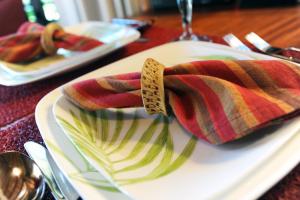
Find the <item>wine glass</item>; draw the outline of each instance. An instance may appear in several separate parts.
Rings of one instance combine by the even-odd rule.
[[[205,41],[210,41],[208,37],[206,36],[198,36],[193,33],[191,25],[192,19],[192,6],[193,0],[177,0],[177,4],[180,12],[181,13],[182,21],[183,32],[179,38],[179,40],[189,40],[200,41],[198,40]]]

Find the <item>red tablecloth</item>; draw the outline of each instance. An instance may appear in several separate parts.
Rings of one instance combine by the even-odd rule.
[[[44,80],[39,81],[34,83],[15,87],[10,87],[0,86],[0,152],[15,150],[24,152],[23,144],[27,141],[35,141],[43,144],[41,136],[35,122],[34,113],[35,107],[40,99],[49,92],[59,86],[79,76],[115,61],[141,51],[170,41],[178,36],[180,32],[176,30],[165,29],[154,26],[145,32],[144,37],[149,38],[149,42],[135,42],[121,49],[82,68],[75,71]],[[282,180],[265,194],[260,199],[275,199],[300,200],[300,164]],[[217,37],[213,37],[214,42],[223,43],[223,40]],[[52,199],[52,198],[48,190],[45,199]]]

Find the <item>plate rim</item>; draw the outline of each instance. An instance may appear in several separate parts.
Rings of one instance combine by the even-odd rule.
[[[294,162],[290,162],[290,165],[285,165],[285,168],[281,174],[282,175],[277,174],[277,178],[273,178],[276,180],[274,181],[264,181],[265,185],[264,187],[260,187],[259,186],[260,190],[256,189],[255,192],[251,191],[252,195],[249,199],[258,197],[266,191],[275,184],[283,177],[299,162],[300,158],[300,155],[297,161],[295,158]],[[57,94],[61,94],[61,88],[66,85],[78,80],[83,79],[93,72],[97,71],[98,70],[93,70],[95,71],[90,72],[71,81],[64,84],[58,88],[47,94],[46,96],[41,99],[36,108],[36,115],[38,115],[39,109],[43,104],[47,104],[47,98],[51,98],[49,97],[54,96]],[[266,57],[264,58],[275,59],[273,58],[268,56],[253,52],[245,52],[233,49],[224,45],[214,44],[212,45],[215,46],[220,47],[223,49],[228,50],[228,49],[238,53],[244,54],[248,55],[246,54],[256,55],[260,57]],[[108,67],[112,65],[116,65],[116,63],[121,62],[124,60],[141,53],[145,53],[146,51],[156,49],[154,48],[159,48],[165,45],[169,45],[171,43],[167,43],[147,50],[145,51],[140,52],[131,56],[127,57],[108,65],[107,65],[103,67]],[[38,121],[42,119],[37,119],[37,124],[41,133],[42,133],[42,131],[39,126],[40,123]],[[48,104],[51,104],[51,107],[53,107],[53,104],[49,102]],[[52,152],[50,146],[50,151],[52,155],[53,156]],[[210,43],[209,45],[205,43],[203,43],[211,47]],[[44,134],[41,134],[44,140]],[[49,147],[45,141],[47,147],[49,148]],[[55,160],[55,155],[54,158]],[[244,198],[247,199],[249,198]]]

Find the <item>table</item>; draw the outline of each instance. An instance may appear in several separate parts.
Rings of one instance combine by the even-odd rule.
[[[193,14],[193,30],[202,34],[214,35],[222,37],[224,34],[233,33],[241,39],[249,32],[255,32],[274,45],[277,45],[283,47],[292,46],[296,46],[300,47],[300,5],[298,6],[279,8],[267,8],[247,9],[239,10],[241,9],[213,10],[195,10]],[[168,11],[170,12],[157,14],[150,13],[137,17],[139,19],[154,19],[157,26],[168,28],[177,28],[181,26],[180,17],[176,11]]]
[[[42,97],[55,88],[79,76],[117,60],[141,51],[170,41],[180,35],[180,30],[173,28],[178,26],[181,22],[176,22],[179,18],[166,15],[167,16],[160,16],[157,24],[149,29],[144,33],[144,37],[149,38],[149,42],[135,42],[107,56],[87,65],[83,68],[64,74],[44,80],[33,83],[15,87],[10,87],[0,86],[0,152],[15,150],[24,152],[23,144],[29,140],[38,142],[43,144],[42,140],[35,122],[34,110],[37,103]],[[300,164],[296,168],[274,187],[261,197],[263,199],[300,199]],[[217,37],[211,37],[216,42],[223,43],[219,36],[221,36],[221,31],[217,33],[215,31],[218,29],[209,29],[214,31],[208,32],[210,31],[205,32],[197,28],[198,17],[201,22],[201,14],[195,16],[195,30],[201,32],[211,35],[217,35]],[[291,37],[286,36],[287,41],[295,41],[294,34],[299,35],[299,30],[294,31],[292,30],[287,32],[288,36],[291,33]],[[174,23],[173,25],[166,22],[160,22],[164,18],[170,18]],[[211,13],[212,17],[217,21],[219,13],[215,14]],[[287,8],[287,13],[294,9],[299,12],[300,8]],[[53,199],[48,191],[45,199]],[[299,40],[298,43],[284,43],[288,45],[296,44],[300,45]],[[153,18],[153,16],[148,15],[143,17]],[[240,12],[243,16],[244,11],[235,11],[236,12]],[[245,11],[246,12],[257,12],[254,10],[252,11]],[[167,25],[163,28],[158,26]],[[281,40],[277,41],[279,46]],[[271,42],[278,40],[273,39]],[[214,23],[218,24],[215,20]],[[298,23],[300,18],[298,17]],[[256,31],[260,34],[261,32]],[[240,32],[239,34],[244,34]]]

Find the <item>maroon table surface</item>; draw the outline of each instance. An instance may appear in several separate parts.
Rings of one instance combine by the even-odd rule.
[[[34,83],[13,87],[0,86],[0,152],[15,150],[16,151],[25,152],[23,145],[27,141],[34,141],[43,144],[43,141],[36,124],[34,112],[37,104],[40,99],[52,90],[65,83],[77,77],[125,57],[161,44],[169,42],[178,36],[180,32],[177,30],[171,30],[153,26],[142,35],[150,40],[147,42],[134,42],[104,57],[100,58],[96,61],[74,71],[62,74],[58,76],[39,81]],[[283,179],[261,197],[261,199],[275,199],[300,200],[300,164]],[[224,43],[222,39],[216,37],[212,37],[213,41],[219,43]],[[44,199],[53,199],[53,198],[48,190]]]

